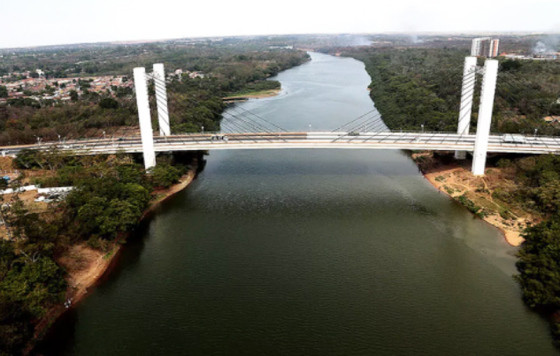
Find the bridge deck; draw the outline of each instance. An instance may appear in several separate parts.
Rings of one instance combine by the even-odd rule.
[[[154,136],[154,147],[156,152],[201,150],[262,149],[317,148],[364,149],[448,150],[474,151],[475,135],[461,135],[450,133],[382,132],[364,132],[358,133],[336,132],[293,132],[271,133],[214,133],[175,135],[164,137]],[[48,149],[56,146],[60,151],[72,151],[79,155],[94,154],[111,154],[119,152],[134,153],[142,152],[142,144],[139,136],[131,137],[88,139],[30,145],[10,146],[0,147],[3,154],[14,154],[23,149]],[[488,152],[543,154],[549,153],[560,154],[560,138],[540,136],[525,136],[522,143],[507,142],[502,135],[491,135],[489,139]]]

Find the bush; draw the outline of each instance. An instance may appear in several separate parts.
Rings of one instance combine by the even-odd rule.
[[[497,163],[497,167],[502,168],[507,168],[512,166],[512,164],[511,160],[503,158],[501,159],[499,159]]]
[[[500,210],[499,214],[502,218],[507,220],[511,219],[515,218],[514,217],[511,212],[507,209],[504,209]]]
[[[479,212],[481,208],[479,206],[475,205],[473,201],[468,198],[465,194],[462,195],[458,197],[458,201],[464,206],[471,212],[474,214],[478,215],[480,217],[484,217],[486,213],[480,212],[480,215]]]
[[[151,180],[152,184],[156,187],[161,187],[166,188],[178,182],[180,178],[184,173],[184,167],[183,169],[172,166],[166,163],[162,163],[150,169],[149,173]]]
[[[100,100],[99,105],[101,108],[106,109],[116,109],[120,106],[119,105],[118,101],[112,98],[104,98]]]

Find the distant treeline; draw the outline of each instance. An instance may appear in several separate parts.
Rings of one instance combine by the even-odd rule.
[[[431,48],[387,49],[352,48],[343,51],[343,55],[354,57],[364,62],[372,80],[370,87],[372,97],[386,124],[393,130],[419,130],[423,124],[426,130],[441,131],[456,131],[461,91],[464,57],[468,55],[466,51],[458,49],[435,49]],[[560,115],[560,61],[517,61],[500,58],[500,66],[492,126],[492,132],[533,133],[535,128],[542,134],[560,134],[559,126],[544,121],[545,116]],[[478,107],[479,89],[475,93],[471,129],[475,132]],[[480,66],[484,62],[479,60]]]
[[[143,44],[117,45],[99,45],[86,48],[75,46],[64,48],[25,49],[16,51],[6,51],[2,53],[2,61],[0,65],[0,76],[14,72],[34,71],[38,68],[42,70],[48,78],[63,78],[77,76],[116,75],[121,75],[125,73],[132,73],[133,68],[139,66],[151,67],[152,63],[165,63],[169,70],[173,70],[180,68],[185,70],[209,72],[214,71],[218,65],[226,65],[240,61],[245,62],[249,57],[254,60],[270,60],[271,56],[267,53],[280,53],[278,59],[290,50],[284,49],[269,49],[270,41],[263,38],[252,41],[246,41],[230,39],[219,42],[208,41],[195,43],[173,42],[166,42]],[[282,64],[277,62],[279,71]],[[275,69],[271,65],[271,74]]]

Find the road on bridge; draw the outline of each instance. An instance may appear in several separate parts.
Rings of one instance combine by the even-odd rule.
[[[455,150],[474,151],[475,135],[461,135],[454,133],[428,132],[424,133],[412,132],[397,132],[381,131],[379,132],[290,132],[269,133],[205,133],[159,136],[154,136],[154,148],[156,152],[226,149],[266,149],[311,148],[368,149],[442,150],[447,151]],[[71,151],[78,155],[126,153],[142,153],[142,144],[140,136],[128,136],[130,137],[87,139],[14,146],[0,147],[3,155],[14,155],[22,149],[38,149],[43,150],[55,148],[62,151]],[[491,135],[489,139],[488,152],[537,154],[560,154],[560,138],[545,136],[523,136],[514,142],[506,138],[507,135]]]

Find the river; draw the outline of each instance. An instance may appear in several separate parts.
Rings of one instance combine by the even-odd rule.
[[[460,355],[555,355],[546,321],[523,306],[519,289],[513,279],[516,249],[507,245],[497,230],[478,219],[427,183],[405,151],[315,149],[311,150],[251,150],[210,152],[205,169],[191,186],[164,204],[156,216],[143,226],[126,246],[115,269],[86,300],[58,321],[40,350],[46,354],[110,355],[171,354],[208,355],[254,354],[315,355],[447,354]],[[366,89],[370,81],[361,61],[312,53],[312,61],[277,75],[284,88],[280,96],[237,104],[290,130],[330,130],[374,108]]]

